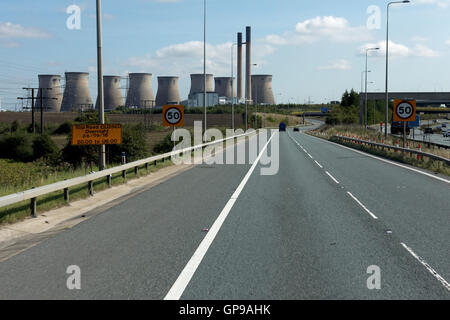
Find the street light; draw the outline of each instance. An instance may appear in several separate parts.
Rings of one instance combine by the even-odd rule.
[[[203,68],[204,78],[204,95],[203,99],[204,105],[204,142],[206,142],[207,119],[207,109],[206,105],[207,101],[206,78],[206,0],[204,0],[204,45],[203,43],[204,49],[204,64]]]
[[[381,48],[377,47],[373,47],[375,48],[367,48],[366,51],[366,59],[365,78],[365,129],[367,129],[368,121],[367,103],[368,97],[367,90],[367,86],[368,68],[368,52],[371,51],[379,50]]]
[[[104,99],[103,80],[102,57],[102,31],[101,8],[101,0],[96,0],[97,26],[97,65],[98,87],[98,116],[99,124],[105,124],[104,111]],[[104,170],[106,165],[105,146],[104,144],[99,146],[99,171]]]
[[[361,95],[364,93],[364,75],[366,71],[365,71],[364,69],[363,71],[361,71]],[[367,71],[368,72],[370,73],[372,71],[370,70]]]
[[[232,90],[232,128],[234,133],[235,128],[235,124],[234,109],[234,104],[235,106],[234,99],[235,99],[234,94],[234,72],[233,51],[234,46],[238,45],[237,43],[233,43],[231,46],[231,72]]]
[[[389,54],[388,49],[389,51],[389,11],[390,5],[394,4],[398,4],[405,3],[403,4],[410,3],[410,1],[409,0],[405,0],[403,1],[399,1],[389,2],[387,5],[387,18],[386,39],[386,76],[385,87],[386,99],[385,120],[385,138],[387,139],[388,132],[388,128],[387,130],[389,120],[388,118],[389,112],[388,114],[389,106],[389,101],[388,82]]]

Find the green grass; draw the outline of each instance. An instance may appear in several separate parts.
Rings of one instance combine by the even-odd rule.
[[[25,219],[31,215],[30,206],[30,200],[29,200],[6,207],[0,208],[0,225],[13,223]],[[38,215],[50,210],[58,208],[67,205],[64,199],[63,189],[41,197],[37,199],[37,209]],[[127,170],[126,179],[122,179],[122,173],[115,174],[112,178],[112,186],[123,184],[128,180],[137,178],[171,165],[173,164],[169,159],[164,162],[158,162],[156,166],[150,164],[148,171],[146,170],[144,166],[139,167],[138,175],[135,175],[134,168]],[[87,184],[83,184],[74,187],[69,190],[70,196],[70,201],[73,201],[89,197],[89,192]],[[99,192],[108,188],[106,177],[94,181],[93,184],[94,188],[94,192]],[[72,178],[71,174],[84,175],[84,169],[81,171],[76,171],[66,174]],[[49,180],[45,180],[45,184],[60,181],[62,179],[51,181],[57,177],[53,177]]]

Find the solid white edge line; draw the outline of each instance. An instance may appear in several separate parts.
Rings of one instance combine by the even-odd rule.
[[[356,198],[351,192],[347,192],[350,197],[352,197],[366,212],[370,214],[373,219],[378,220],[378,217],[375,215]]]
[[[424,259],[419,256],[410,248],[404,243],[401,243],[402,246],[417,260],[437,279],[449,292],[450,290],[450,284],[432,268]]]
[[[187,287],[200,264],[221,228],[231,210],[259,162],[264,152],[275,135],[274,132],[271,137],[264,147],[252,166],[222,211],[205,237],[202,241],[197,249],[163,300],[179,300]]]
[[[339,181],[332,176],[327,170],[326,173],[336,184],[339,184]]]
[[[412,171],[441,181],[450,184],[450,180],[443,178],[424,172],[420,170],[416,169],[396,163],[392,161],[372,155],[373,154],[366,153],[352,148],[345,146],[326,140],[307,134],[306,133],[307,136],[335,145],[363,155],[381,161]]]

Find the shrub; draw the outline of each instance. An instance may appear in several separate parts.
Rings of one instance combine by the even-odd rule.
[[[150,155],[147,144],[146,133],[145,127],[141,123],[136,125],[124,125],[122,135],[122,145],[113,145],[109,146],[109,161],[112,163],[120,163],[122,158],[122,152],[126,153],[127,162],[130,162],[146,158]]]
[[[51,138],[47,135],[39,135],[34,138],[32,146],[33,152],[33,158],[36,159],[42,158],[55,160],[58,156],[59,150],[58,148]]]
[[[33,159],[33,150],[30,137],[29,135],[17,133],[3,137],[0,141],[0,158],[13,160],[18,161],[25,162],[29,161]]]
[[[66,134],[70,134],[72,130],[72,127],[74,123],[73,121],[66,121],[60,125],[56,130],[54,130],[53,134],[61,135]]]

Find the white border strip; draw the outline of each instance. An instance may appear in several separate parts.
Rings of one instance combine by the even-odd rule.
[[[450,184],[450,180],[443,178],[424,172],[420,170],[409,167],[389,160],[372,155],[346,146],[323,139],[307,134],[306,135],[308,136],[322,141],[328,143],[341,147],[368,157],[382,161],[408,170],[413,171],[420,174],[425,175],[434,179]]]
[[[336,184],[339,184],[339,181],[332,176],[327,170],[326,173]]]
[[[412,249],[408,247],[405,243],[401,243],[402,246],[417,260],[437,279],[449,292],[450,290],[450,284],[432,268],[425,260],[412,251]]]
[[[200,264],[221,228],[227,217],[252,174],[269,144],[275,135],[274,133],[264,147],[256,160],[222,211],[205,237],[179,276],[163,300],[179,300],[187,287]]]

